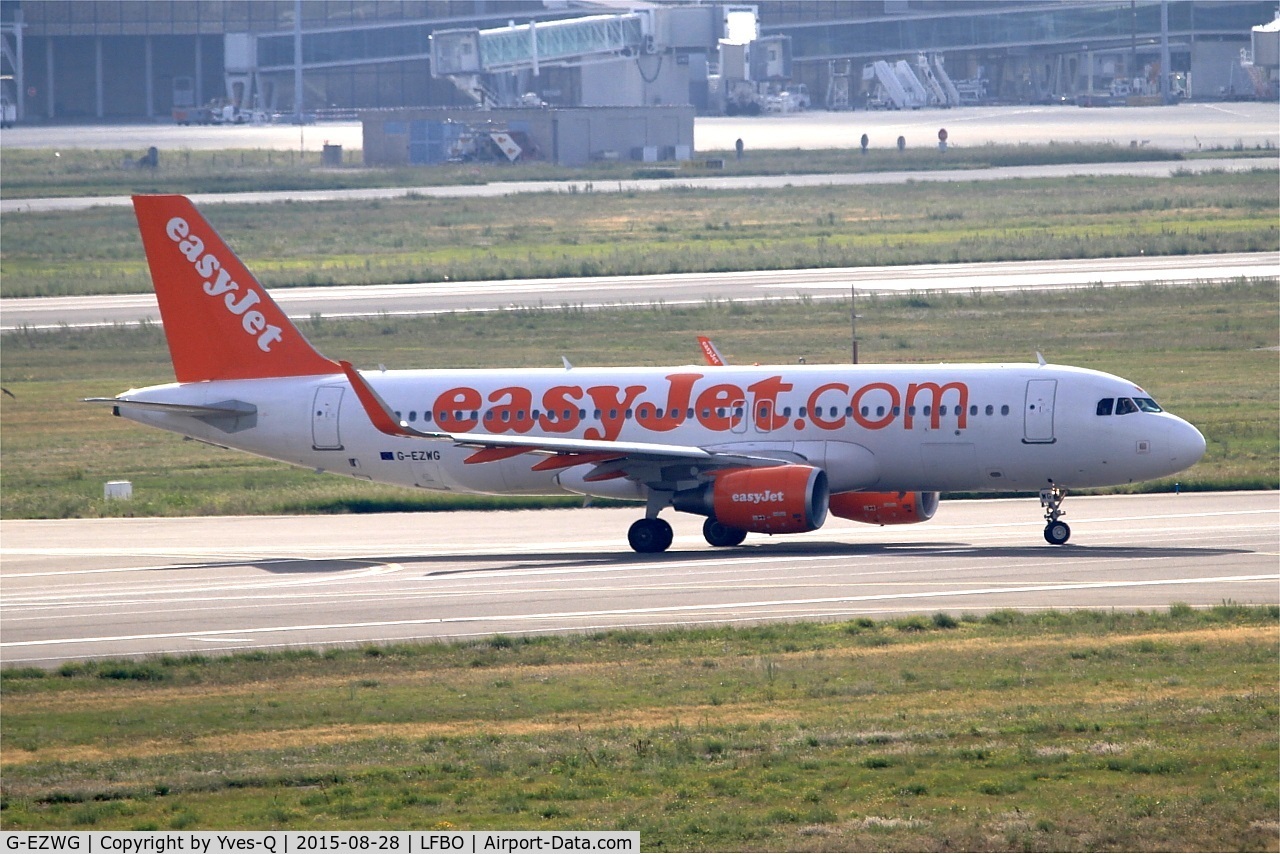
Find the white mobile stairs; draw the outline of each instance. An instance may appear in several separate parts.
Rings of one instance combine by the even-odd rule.
[[[944,107],[958,106],[960,102],[959,94],[951,80],[943,68],[941,56],[935,54],[931,59],[922,53],[917,56],[916,65],[918,77],[929,90],[929,104]]]

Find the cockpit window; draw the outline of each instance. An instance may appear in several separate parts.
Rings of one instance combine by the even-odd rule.
[[[1096,412],[1097,416],[1110,416],[1113,410],[1114,400],[1113,398],[1104,398],[1098,401]]]
[[[1163,412],[1162,408],[1152,399],[1148,398],[1135,398],[1134,401],[1138,408],[1143,412],[1154,413]]]
[[[1115,410],[1115,415],[1122,415],[1134,413],[1139,411],[1137,406],[1130,398],[1118,398]]]

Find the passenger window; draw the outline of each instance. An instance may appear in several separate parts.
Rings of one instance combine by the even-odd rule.
[[[1118,398],[1115,411],[1116,415],[1123,415],[1137,412],[1138,408],[1133,401],[1128,398]]]
[[[970,405],[970,416],[978,416],[978,409],[977,405]]]
[[[1097,416],[1111,416],[1113,409],[1114,399],[1110,398],[1105,398],[1098,401],[1096,412]]]
[[[416,422],[417,418],[417,411],[410,411],[408,421],[412,423],[412,422]]]
[[[1010,409],[1008,405],[1002,405],[1000,412],[1002,416],[1006,416],[1010,414]]]
[[[986,405],[985,409],[985,413],[988,417],[994,415],[994,409],[993,405]]]

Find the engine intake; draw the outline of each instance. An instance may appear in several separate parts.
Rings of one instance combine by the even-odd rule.
[[[909,524],[927,521],[935,515],[939,504],[939,492],[895,492],[883,493],[861,492],[846,492],[832,495],[829,502],[830,512],[841,518],[877,525]]]
[[[677,493],[672,504],[678,510],[711,517],[727,526],[755,533],[800,533],[817,529],[825,522],[830,498],[825,471],[811,466],[792,464],[763,468],[729,469],[716,474],[713,481],[695,489]]]

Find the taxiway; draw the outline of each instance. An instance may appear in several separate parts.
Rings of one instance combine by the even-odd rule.
[[[496,311],[527,307],[571,305],[585,308],[696,304],[711,300],[750,302],[785,299],[846,299],[854,287],[860,295],[942,291],[1054,290],[1102,285],[1184,284],[1276,275],[1280,268],[1280,252],[1204,255],[942,264],[632,276],[442,282],[274,289],[271,295],[293,319]],[[0,299],[0,330],[101,326],[160,321],[154,293],[140,294]]]

